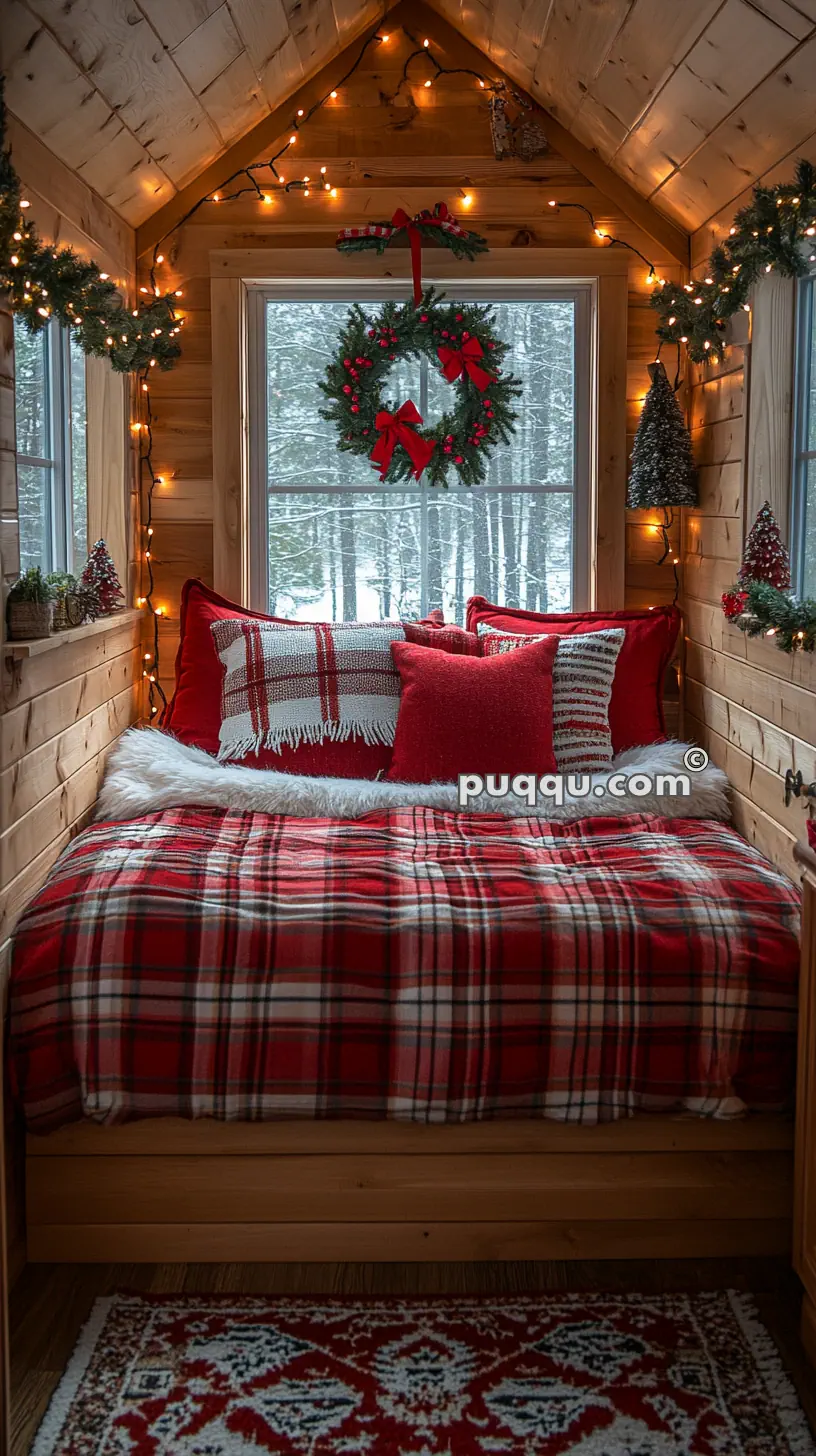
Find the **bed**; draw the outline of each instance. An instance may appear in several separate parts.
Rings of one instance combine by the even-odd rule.
[[[27,1187],[29,1259],[429,1259],[779,1253],[789,1245],[799,901],[794,887],[718,817],[698,817],[705,800],[632,813],[633,802],[583,815],[461,811],[441,804],[388,803],[352,817],[244,806],[241,773],[258,785],[286,776],[208,766],[189,801],[162,808],[157,784],[170,799],[185,800],[172,756],[157,734],[130,734],[140,773],[129,778],[132,807],[76,838],[19,924],[10,976],[9,1074],[28,1129]]]

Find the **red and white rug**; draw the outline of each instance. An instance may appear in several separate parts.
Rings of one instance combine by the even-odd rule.
[[[232,1297],[115,1297],[97,1301],[34,1443],[32,1456],[257,1456],[267,1451],[280,1456],[814,1456],[816,1449],[792,1385],[749,1297],[728,1291],[690,1296],[545,1295],[536,1297],[342,1300]]]

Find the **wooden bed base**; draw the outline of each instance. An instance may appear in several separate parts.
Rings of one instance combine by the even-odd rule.
[[[757,1116],[731,1123],[643,1116],[597,1128],[531,1121],[445,1126],[352,1122],[229,1124],[151,1120],[107,1130],[84,1122],[43,1138],[27,1138],[27,1258],[32,1262],[297,1261],[397,1261],[683,1257],[783,1254],[791,1247],[793,1122]]]

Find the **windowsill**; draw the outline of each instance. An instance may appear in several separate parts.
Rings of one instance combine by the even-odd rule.
[[[14,661],[27,659],[55,649],[66,643],[80,642],[100,634],[113,631],[125,625],[131,625],[143,617],[143,610],[136,608],[129,608],[75,628],[52,633],[47,637],[20,641],[8,640],[3,644],[3,652],[5,657]]]

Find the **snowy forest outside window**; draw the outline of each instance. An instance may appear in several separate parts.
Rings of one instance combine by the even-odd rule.
[[[794,585],[803,596],[816,598],[816,300],[814,296],[816,276],[810,276],[799,283],[796,383],[795,435],[793,457],[791,560]]]
[[[253,604],[272,613],[307,620],[367,620],[385,617],[416,617],[442,607],[447,621],[464,623],[466,599],[475,592],[500,603],[536,610],[558,611],[587,605],[588,514],[591,413],[589,400],[591,295],[588,287],[540,287],[467,289],[448,284],[449,296],[476,298],[495,305],[498,332],[511,344],[512,371],[523,381],[516,433],[510,445],[494,451],[483,488],[378,487],[373,468],[363,459],[338,450],[334,427],[320,418],[323,394],[316,388],[358,285],[298,297],[260,288],[250,304],[251,562]],[[426,420],[437,418],[449,401],[451,387],[424,361],[396,361],[387,392],[396,404],[412,398]],[[364,299],[373,306],[385,295],[382,286]]]
[[[37,335],[31,335],[19,320],[14,323],[16,439],[20,559],[22,571],[36,565],[45,571],[81,569],[87,554],[87,439],[85,357],[75,340],[54,322]]]

